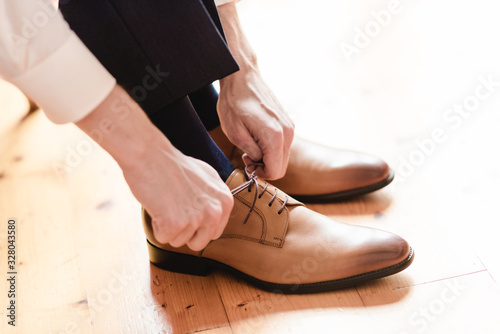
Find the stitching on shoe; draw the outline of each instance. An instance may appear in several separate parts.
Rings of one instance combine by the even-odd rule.
[[[265,216],[262,211],[259,208],[255,207],[252,209],[258,214],[261,219],[262,223],[262,229],[261,238],[256,240],[262,241],[265,241],[267,236],[267,221]],[[251,206],[251,203],[247,200],[239,195],[235,195],[234,197],[239,200],[243,204],[249,207]]]
[[[286,217],[284,217],[285,221],[284,227],[283,231],[281,235],[280,242],[274,242],[266,240],[267,236],[267,229],[268,231],[267,225],[268,223],[266,218],[262,211],[259,208],[255,207],[254,210],[259,216],[261,218],[263,226],[263,231],[261,235],[261,239],[246,236],[239,234],[224,234],[219,238],[235,238],[247,240],[279,248],[282,248],[284,244],[284,237],[288,229],[288,221],[289,219],[288,208],[285,208],[287,213]],[[235,195],[234,197],[247,206],[250,207],[251,203],[247,200],[239,195]]]

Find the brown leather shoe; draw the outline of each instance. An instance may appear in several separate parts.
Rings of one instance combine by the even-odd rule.
[[[333,220],[308,209],[301,203],[285,194],[273,186],[259,181],[252,175],[245,175],[243,171],[235,170],[226,182],[235,195],[234,207],[231,216],[222,236],[218,239],[211,242],[201,251],[195,252],[186,247],[176,248],[160,243],[154,238],[149,215],[143,210],[143,223],[148,242],[150,260],[154,265],[170,271],[198,275],[206,275],[214,268],[226,270],[265,290],[278,293],[314,293],[353,286],[366,281],[394,274],[408,267],[413,260],[413,251],[405,240],[394,234],[375,229],[345,224]]]
[[[291,147],[289,163],[286,174],[282,179],[271,181],[275,186],[299,200],[308,203],[321,203],[342,200],[375,191],[391,183],[394,177],[394,173],[384,161],[374,156],[364,153],[337,149],[310,142],[296,137]],[[244,164],[241,158],[242,152],[230,142],[219,127],[209,132],[213,139],[236,168],[243,168]]]

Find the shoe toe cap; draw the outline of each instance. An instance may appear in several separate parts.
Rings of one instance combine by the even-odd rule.
[[[371,239],[366,241],[367,246],[365,248],[359,259],[363,263],[372,270],[377,270],[397,265],[407,260],[411,253],[411,248],[408,242],[401,237],[392,233],[378,230],[372,230],[374,235]]]

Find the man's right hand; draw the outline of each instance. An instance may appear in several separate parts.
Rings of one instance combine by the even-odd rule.
[[[228,187],[224,184],[215,170],[205,162],[183,155],[180,151],[169,152],[159,147],[152,147],[148,151],[144,160],[136,167],[123,169],[124,175],[134,195],[142,204],[152,218],[152,225],[155,238],[162,243],[168,243],[174,247],[179,247],[185,244],[194,251],[203,249],[211,241],[220,237],[226,225],[233,206],[233,197]]]
[[[168,243],[175,247],[186,245],[196,251],[203,249],[211,240],[219,238],[227,224],[233,205],[233,198],[230,191],[213,168],[204,162],[186,156],[176,149],[160,131],[153,125],[139,106],[117,85],[106,99],[86,117],[75,124],[91,136],[98,128],[103,135],[96,140],[118,163],[122,169],[126,180],[137,200],[141,203],[151,216],[155,238],[162,243]]]

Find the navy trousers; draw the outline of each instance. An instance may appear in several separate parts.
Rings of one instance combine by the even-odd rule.
[[[216,109],[217,94],[210,83],[238,70],[238,66],[231,54],[225,40],[221,24],[213,0],[60,0],[60,9],[72,29],[128,93],[143,109],[154,123],[178,149],[187,155],[203,160],[216,169],[224,181],[233,170],[232,166],[208,135],[207,131],[217,126],[219,122]]]
[[[215,5],[213,0],[60,0],[60,8],[66,20],[79,37],[129,94],[149,114],[159,111],[172,102],[200,89],[221,78],[238,70],[238,66],[227,47]]]

